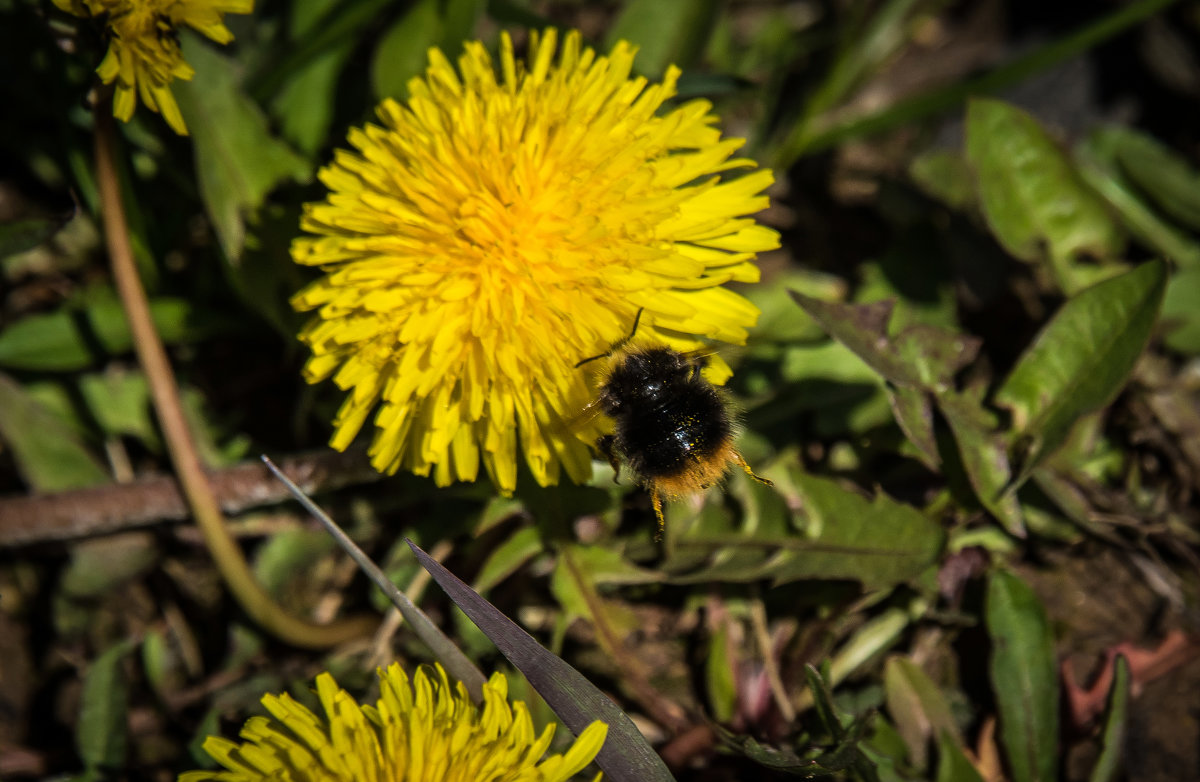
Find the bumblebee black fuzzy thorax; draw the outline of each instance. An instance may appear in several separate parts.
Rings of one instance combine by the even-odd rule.
[[[707,487],[722,476],[732,460],[733,425],[726,399],[702,376],[703,362],[666,347],[642,347],[619,353],[601,387],[599,397],[600,409],[615,422],[611,441],[601,444],[602,450],[614,451],[643,481],[662,493],[673,496],[691,493]]]
[[[613,433],[600,438],[595,445],[611,464],[617,477],[624,462],[650,494],[661,536],[664,526],[663,499],[675,499],[700,492],[720,480],[732,465],[739,465],[753,478],[770,486],[770,482],[755,475],[733,445],[735,429],[729,401],[702,374],[707,362],[703,356],[686,354],[664,346],[627,346],[624,342],[602,356],[609,359],[608,371],[602,379],[595,406],[613,421]]]

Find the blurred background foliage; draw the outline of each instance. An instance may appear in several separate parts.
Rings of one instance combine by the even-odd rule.
[[[1197,560],[1200,471],[1200,9],[1195,3],[884,0],[542,2],[533,0],[261,0],[252,16],[227,18],[237,42],[222,50],[184,31],[181,45],[197,76],[174,87],[192,137],[178,138],[144,109],[125,127],[124,183],[135,252],[205,462],[261,583],[296,614],[320,620],[385,602],[251,458],[264,452],[307,473],[308,488],[485,669],[502,662],[490,642],[426,583],[402,538],[412,538],[614,697],[656,744],[681,781],[818,776],[889,780],[1174,780],[1200,777]],[[641,47],[637,65],[651,79],[680,64],[680,100],[703,96],[778,180],[763,221],[783,233],[784,248],[760,258],[764,282],[743,290],[764,312],[746,347],[724,349],[744,424],[740,448],[773,489],[732,474],[723,489],[669,508],[665,539],[657,544],[648,498],[598,463],[590,486],[539,488],[526,476],[515,498],[497,498],[485,483],[439,490],[423,478],[375,476],[358,448],[340,456],[323,447],[340,391],[304,385],[289,296],[311,276],[287,255],[302,203],[324,195],[314,173],[384,96],[402,97],[431,45],[456,54],[464,40],[550,25],[578,29],[597,48],[625,38]],[[0,0],[0,106],[0,655],[0,776],[166,779],[201,762],[198,740],[258,712],[262,692],[287,690],[311,704],[308,682],[323,668],[364,692],[378,663],[428,661],[428,652],[391,619],[376,634],[325,653],[295,650],[261,633],[229,599],[177,494],[100,242],[87,94],[101,41],[46,2]]]

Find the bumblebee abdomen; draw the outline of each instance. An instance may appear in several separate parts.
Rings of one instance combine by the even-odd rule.
[[[732,438],[732,427],[725,404],[713,387],[700,383],[690,384],[665,405],[654,409],[626,410],[616,426],[616,447],[634,470],[646,479],[660,479],[694,472],[698,464],[721,458],[728,449]]]

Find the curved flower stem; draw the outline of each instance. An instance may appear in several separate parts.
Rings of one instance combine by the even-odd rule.
[[[180,401],[178,389],[163,346],[152,321],[145,291],[137,274],[120,189],[116,163],[116,131],[109,98],[98,102],[94,112],[96,132],[96,171],[103,224],[115,282],[132,335],[137,357],[144,371],[164,439],[184,495],[222,577],[245,612],[271,634],[288,643],[304,648],[324,648],[370,633],[379,619],[363,615],[319,626],[287,614],[256,581],[237,544],[227,530],[222,513],[204,473]]]

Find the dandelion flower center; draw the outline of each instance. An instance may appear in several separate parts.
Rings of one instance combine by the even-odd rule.
[[[572,431],[569,421],[593,396],[587,372],[574,366],[626,335],[638,310],[643,309],[642,336],[683,349],[696,348],[702,338],[742,342],[758,310],[721,284],[758,279],[753,254],[777,246],[777,235],[746,216],[765,208],[768,170],[723,180],[721,173],[754,165],[731,157],[743,142],[721,138],[708,104],[700,100],[663,112],[679,73],[673,68],[659,85],[631,76],[634,50],[622,42],[606,58],[582,47],[579,33],[569,33],[559,51],[554,30],[532,38],[527,60],[516,59],[509,38],[503,37],[498,73],[482,44],[469,43],[456,68],[436,49],[424,77],[410,81],[408,103],[385,100],[376,110],[381,123],[350,131],[351,152],[342,150],[320,176],[331,192],[326,202],[308,205],[301,227],[313,235],[296,239],[292,254],[299,263],[321,266],[328,274],[293,298],[296,308],[318,312],[300,336],[314,349],[305,374],[311,382],[329,377],[351,392],[335,422],[334,447],[346,447],[374,409],[377,432],[370,454],[377,469],[433,474],[439,484],[475,479],[480,460],[501,492],[515,487],[517,443],[538,483],[557,483],[561,467],[577,482],[591,474],[586,441],[596,433]]]

